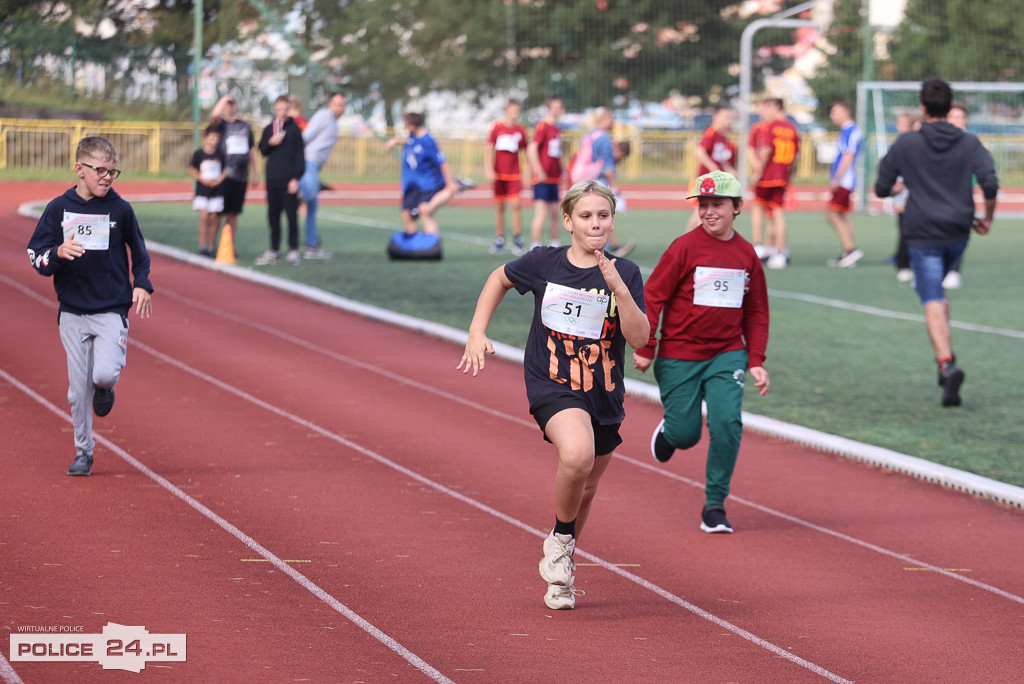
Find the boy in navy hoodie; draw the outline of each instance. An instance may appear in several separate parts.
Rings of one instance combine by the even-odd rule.
[[[68,398],[71,406],[76,453],[67,475],[90,476],[95,443],[92,428],[92,411],[102,418],[111,412],[115,397],[113,389],[126,362],[129,311],[134,307],[137,315],[146,318],[151,312],[150,259],[133,208],[110,187],[119,174],[117,150],[102,137],[85,137],[77,146],[74,168],[79,184],[47,204],[27,247],[32,266],[43,276],[52,276],[59,303],[59,331],[67,356],[69,384]]]

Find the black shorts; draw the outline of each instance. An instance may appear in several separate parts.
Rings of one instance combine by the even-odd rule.
[[[435,189],[426,191],[415,188],[410,188],[403,194],[402,203],[402,209],[407,210],[415,214],[421,204],[429,202],[444,186]]]
[[[225,179],[222,185],[224,197],[224,206],[223,213],[228,214],[238,214],[242,213],[247,187],[246,181],[240,181]]]
[[[571,408],[579,408],[589,413],[589,408],[585,400],[572,392],[561,392],[543,396],[530,406],[530,411],[543,432],[548,421],[556,414],[563,410]],[[620,423],[609,425],[602,425],[596,422],[591,415],[595,444],[595,455],[603,455],[612,453],[623,441],[619,434]],[[545,434],[545,441],[551,442]]]

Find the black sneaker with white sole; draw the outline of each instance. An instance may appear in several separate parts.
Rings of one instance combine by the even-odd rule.
[[[939,383],[943,390],[941,403],[943,407],[955,407],[961,405],[961,399],[959,394],[959,390],[965,378],[965,374],[963,370],[959,368],[952,363],[947,363],[940,369]]]
[[[651,455],[658,461],[662,463],[669,461],[674,453],[675,449],[667,440],[664,435],[664,429],[665,421],[663,418],[652,435],[651,442]]]
[[[115,399],[115,394],[113,388],[103,388],[96,386],[94,392],[92,401],[95,414],[99,417],[105,417],[111,412]]]
[[[93,463],[93,456],[79,453],[69,468],[67,474],[71,476],[91,476],[91,467]]]
[[[734,531],[727,519],[724,507],[720,506],[712,506],[710,507],[705,507],[702,512],[702,520],[700,529],[707,533],[733,533]]]

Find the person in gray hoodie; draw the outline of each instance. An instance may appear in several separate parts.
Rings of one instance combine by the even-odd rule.
[[[942,280],[966,249],[972,229],[982,236],[990,231],[995,212],[998,182],[992,156],[975,136],[946,121],[953,99],[952,88],[943,79],[933,78],[922,83],[920,98],[924,122],[919,130],[905,133],[899,137],[879,164],[875,192],[878,197],[887,197],[903,188],[896,183],[899,176],[910,191],[904,215],[904,225],[916,290],[924,309],[927,329],[938,366],[938,381],[942,391],[942,406],[961,406],[960,389],[966,374],[957,366],[952,347],[949,306]],[[974,178],[984,193],[984,216],[976,217],[973,190]]]
[[[331,253],[322,247],[317,225],[318,195],[321,189],[320,170],[327,161],[338,138],[338,127],[337,120],[345,113],[347,101],[345,95],[336,91],[329,98],[326,106],[315,113],[309,121],[302,134],[305,147],[305,172],[300,181],[299,190],[302,198],[306,203],[305,242],[304,259],[327,259],[331,257]]]

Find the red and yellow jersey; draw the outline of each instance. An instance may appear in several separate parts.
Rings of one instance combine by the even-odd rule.
[[[764,123],[759,135],[759,141],[762,145],[761,149],[769,148],[769,154],[760,178],[756,184],[763,187],[774,186],[784,186],[788,185],[792,168],[799,150],[799,136],[795,127],[788,120],[778,120]]]
[[[521,179],[520,164],[520,152],[526,150],[527,132],[524,126],[518,123],[510,126],[503,121],[499,121],[492,127],[489,138],[489,143],[494,149],[494,167],[498,180],[517,180]]]

